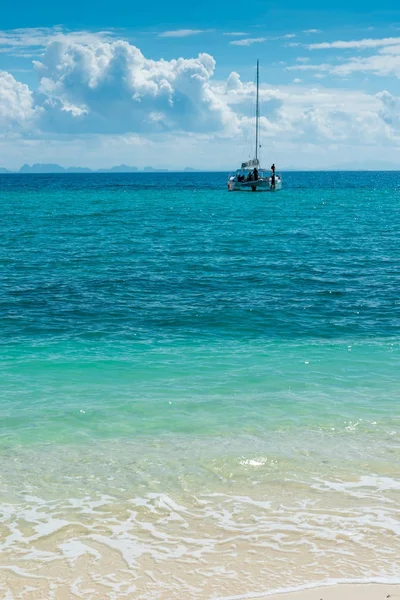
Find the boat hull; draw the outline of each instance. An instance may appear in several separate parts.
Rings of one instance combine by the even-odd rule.
[[[240,182],[234,180],[234,178],[228,179],[228,191],[236,191],[259,192],[271,192],[280,191],[282,188],[282,183],[281,179],[277,179],[274,186],[272,184],[271,179],[266,179],[254,181],[250,181]]]

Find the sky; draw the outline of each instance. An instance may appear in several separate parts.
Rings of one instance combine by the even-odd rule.
[[[254,154],[255,62],[260,59],[261,103],[261,157],[267,167],[273,161],[281,168],[321,169],[350,164],[361,168],[376,165],[400,166],[400,10],[393,1],[327,0],[248,1],[154,2],[147,5],[118,0],[111,3],[100,0],[71,0],[67,3],[22,0],[11,3],[2,15],[0,37],[0,166],[12,169],[37,162],[100,168],[123,164],[180,170],[186,167],[209,170],[233,170]]]

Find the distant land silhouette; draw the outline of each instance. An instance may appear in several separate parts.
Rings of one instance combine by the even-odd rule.
[[[156,173],[169,172],[169,169],[147,166],[142,169],[138,169],[138,167],[126,165],[124,164],[108,168],[92,169],[85,167],[66,167],[53,163],[37,163],[30,165],[25,163],[17,172],[0,166],[0,174],[12,173],[31,174],[46,174],[69,173],[135,173],[139,172],[152,173]],[[195,169],[191,167],[184,167],[183,172],[189,173],[202,172],[202,169]]]
[[[135,166],[130,166],[123,164],[121,165],[112,167],[108,169],[99,169],[95,172],[116,173],[124,173],[137,172],[138,168]]]
[[[0,166],[0,174],[9,174],[13,173],[30,174],[87,173],[144,173],[161,173],[168,172],[168,169],[147,166],[142,169],[124,164],[108,168],[96,169],[92,169],[85,167],[64,167],[54,163],[36,163],[32,165],[25,164],[17,171],[13,171]],[[326,167],[314,168],[310,165],[309,169],[290,166],[282,167],[278,167],[279,171],[293,172],[304,171],[400,171],[400,164],[377,160],[376,161],[352,162]],[[202,170],[189,167],[185,167],[182,172],[189,173],[203,172]],[[225,172],[222,168],[220,172]]]
[[[64,167],[60,165],[52,163],[36,163],[32,165],[24,164],[18,171],[14,171],[1,167],[0,168],[0,173],[42,174],[75,173],[135,173],[140,171],[136,166],[130,166],[124,164],[108,168],[92,169],[85,167]],[[168,172],[168,169],[162,168],[157,168],[150,166],[146,166],[142,171],[148,173]],[[189,172],[196,171],[188,166],[185,171]]]
[[[138,170],[136,166],[121,165],[112,167],[108,169],[101,169],[95,170],[85,167],[71,167],[65,168],[57,164],[48,164],[36,163],[31,166],[25,163],[19,170],[18,173],[98,173],[102,172],[107,173],[122,173],[137,172]]]
[[[146,166],[145,168],[144,166],[144,172],[166,172],[169,170],[167,169],[156,169],[150,166]]]

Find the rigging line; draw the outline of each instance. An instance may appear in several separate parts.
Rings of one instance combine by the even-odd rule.
[[[259,133],[259,60],[257,60],[257,67],[256,96],[256,147],[255,156],[256,162],[258,159],[258,155]]]

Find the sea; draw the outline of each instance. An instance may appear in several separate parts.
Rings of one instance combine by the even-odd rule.
[[[284,189],[278,193],[227,193],[227,173],[183,173],[0,175],[0,599],[5,600],[219,600],[256,598],[269,593],[338,581],[400,581],[400,172],[295,172],[283,173]]]

